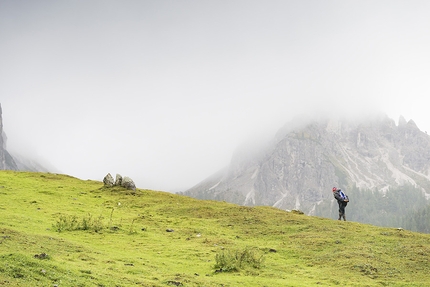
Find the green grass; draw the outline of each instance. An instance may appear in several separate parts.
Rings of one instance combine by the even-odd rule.
[[[231,286],[430,286],[430,235],[379,227],[351,222],[344,222],[292,213],[269,207],[244,207],[222,202],[198,200],[169,193],[138,189],[135,194],[121,188],[104,188],[101,182],[80,180],[69,176],[52,174],[0,171],[0,286]]]

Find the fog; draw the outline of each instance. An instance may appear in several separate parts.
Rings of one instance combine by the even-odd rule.
[[[110,1],[14,1],[0,0],[0,100],[3,110],[3,125],[8,138],[8,148],[50,164],[59,171],[79,178],[101,180],[108,172],[132,177],[138,187],[174,192],[187,189],[229,164],[234,150],[245,142],[270,138],[288,121],[301,114],[341,114],[358,116],[376,112],[385,113],[397,122],[399,116],[414,120],[421,130],[430,130],[428,100],[430,91],[430,1],[211,1]]]

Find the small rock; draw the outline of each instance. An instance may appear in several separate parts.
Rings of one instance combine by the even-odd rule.
[[[174,230],[172,229],[166,229],[166,232],[174,232]]]
[[[38,254],[34,255],[34,258],[41,259],[47,259],[49,256],[45,253],[40,253],[42,254]]]
[[[304,214],[304,212],[301,212],[303,211],[297,209],[293,209],[291,212],[295,214]]]

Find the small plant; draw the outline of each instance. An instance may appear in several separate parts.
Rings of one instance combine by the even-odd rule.
[[[112,209],[110,214],[109,225],[109,229],[113,228],[112,227],[113,219],[113,215],[114,209],[112,206],[111,210]]]
[[[100,215],[99,217],[94,219],[92,223],[92,230],[94,230],[96,232],[102,231],[104,227],[104,225],[102,221],[103,217]]]
[[[259,249],[251,247],[247,247],[243,249],[234,249],[236,250],[228,249],[223,249],[216,253],[216,262],[215,267],[218,272],[233,272],[250,267],[260,269],[264,261],[264,255]]]
[[[134,223],[137,218],[134,218],[132,221],[129,232],[129,234],[133,234],[137,232],[134,230]]]
[[[92,220],[92,215],[90,214],[88,214],[88,217],[83,217],[82,220],[81,229],[84,230],[89,230],[91,228]]]

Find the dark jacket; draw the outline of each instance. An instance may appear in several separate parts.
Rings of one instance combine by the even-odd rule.
[[[347,202],[349,202],[348,196],[345,193],[345,198],[342,198],[341,193],[340,195],[341,189],[337,189],[339,190],[336,190],[333,194],[335,198],[338,202],[339,203],[345,203],[346,206]]]

